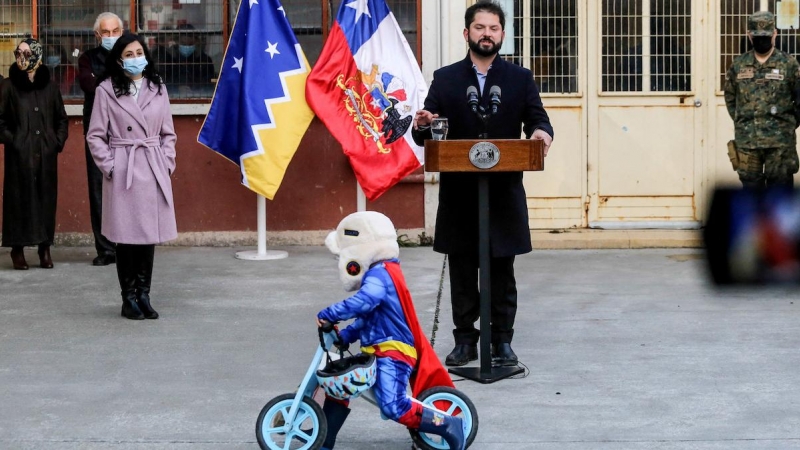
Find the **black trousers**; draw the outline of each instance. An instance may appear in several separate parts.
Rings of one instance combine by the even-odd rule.
[[[478,255],[448,255],[453,321],[455,328],[453,332],[456,344],[474,345],[479,341],[480,333],[475,327],[475,323],[480,317],[479,266]],[[517,307],[517,292],[513,266],[516,257],[506,257],[490,258],[491,292],[491,339],[493,344],[510,343],[513,338],[513,329]]]
[[[90,214],[91,224],[95,242],[95,246],[98,256],[115,254],[115,248],[114,244],[101,234],[102,202],[103,178],[103,174],[96,165],[89,150],[88,144],[85,143],[85,151],[87,172]]]

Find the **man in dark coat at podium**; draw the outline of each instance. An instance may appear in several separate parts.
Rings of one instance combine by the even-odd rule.
[[[545,156],[552,142],[553,130],[530,70],[505,61],[497,55],[504,39],[505,16],[501,6],[492,2],[483,0],[466,9],[464,37],[470,50],[465,59],[436,71],[422,110],[416,112],[413,136],[418,145],[431,137],[429,125],[434,117],[447,117],[449,124],[447,139],[520,139],[523,132],[526,138],[543,139]],[[480,335],[475,326],[480,314],[480,296],[478,288],[478,241],[478,172],[442,172],[433,251],[448,254],[455,341],[455,349],[445,358],[447,366],[460,366],[477,359],[477,345]],[[496,172],[486,174],[489,178],[491,282],[491,322],[492,356],[494,363],[507,366],[517,365],[518,358],[510,346],[517,306],[517,292],[513,266],[516,255],[532,251],[525,191],[522,172]],[[486,123],[472,110],[473,106],[490,115]]]

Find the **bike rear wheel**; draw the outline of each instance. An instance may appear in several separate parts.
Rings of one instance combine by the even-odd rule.
[[[453,388],[441,386],[425,390],[418,396],[417,400],[427,407],[433,407],[447,414],[459,417],[466,423],[466,447],[470,446],[477,435],[479,422],[476,408],[469,398],[463,393]],[[450,448],[446,442],[438,436],[409,429],[410,434],[415,445],[424,450],[445,450]]]
[[[324,413],[319,405],[311,399],[304,397],[300,403],[294,421],[287,426],[285,418],[288,416],[296,394],[288,393],[276,397],[269,401],[262,409],[258,417],[256,425],[256,435],[260,448],[264,450],[317,450],[321,448],[327,433],[327,424]]]

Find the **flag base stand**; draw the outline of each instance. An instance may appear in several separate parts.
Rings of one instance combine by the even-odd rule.
[[[266,198],[259,194],[257,197],[257,219],[258,235],[257,250],[242,251],[235,253],[236,259],[256,261],[284,259],[288,257],[288,252],[277,250],[267,250],[266,225]]]
[[[283,259],[288,257],[288,252],[285,251],[269,250],[263,253],[254,250],[252,251],[245,251],[237,252],[235,256],[237,259],[248,260],[272,260]]]
[[[481,367],[473,367],[451,368],[448,371],[453,374],[460,376],[464,378],[484,384],[489,384],[524,372],[524,369],[518,366],[491,366],[487,372]]]

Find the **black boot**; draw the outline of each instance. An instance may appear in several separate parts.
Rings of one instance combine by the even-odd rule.
[[[145,245],[138,248],[138,256],[136,276],[136,298],[140,309],[146,319],[159,319],[159,314],[151,307],[149,293],[150,293],[154,256],[155,245]]]
[[[21,246],[12,246],[11,255],[14,270],[28,270],[29,267],[25,259],[24,252],[24,248]]]
[[[144,316],[138,306],[136,300],[135,284],[136,280],[135,250],[130,245],[118,245],[117,262],[116,268],[121,289],[122,304],[121,315],[132,320],[143,320]]]
[[[346,406],[340,403],[327,398],[326,398],[323,405],[323,412],[325,413],[327,424],[327,434],[322,446],[322,450],[330,450],[334,448],[337,435],[345,421],[351,410]]]
[[[464,450],[466,438],[463,427],[462,419],[458,417],[452,416],[427,408],[423,408],[420,425],[418,431],[426,433],[441,436],[447,443],[451,450]]]
[[[47,243],[42,243],[38,245],[38,253],[40,260],[40,268],[50,269],[54,267],[51,256],[50,251],[50,245]]]

